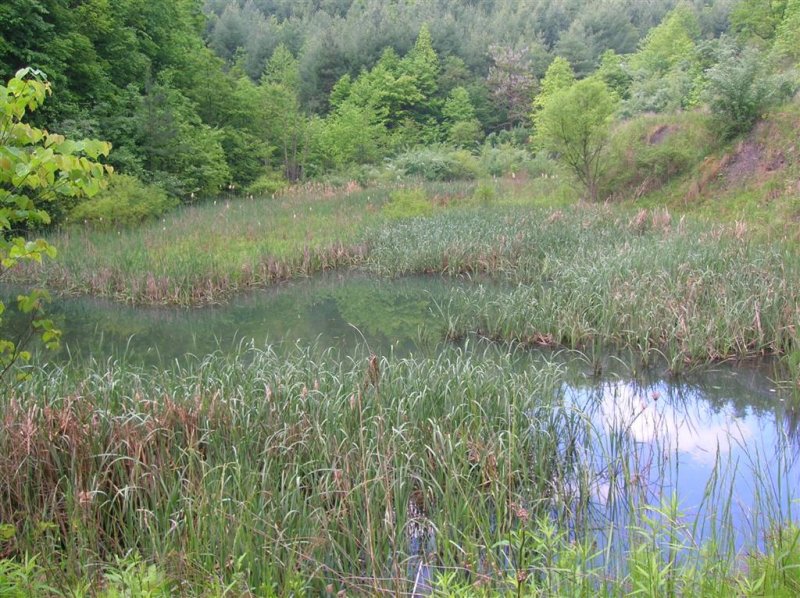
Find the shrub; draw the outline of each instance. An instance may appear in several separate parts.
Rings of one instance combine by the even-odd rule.
[[[330,187],[345,187],[354,182],[363,187],[375,184],[385,179],[384,172],[380,167],[369,164],[352,164],[347,167],[330,172],[316,178],[315,180]]]
[[[102,191],[94,197],[78,205],[70,212],[69,221],[90,223],[100,226],[107,226],[135,224],[150,218],[155,218],[178,205],[178,199],[169,196],[160,186],[141,182],[133,176],[115,174],[110,177],[108,188]]]
[[[416,148],[405,152],[395,157],[389,164],[391,168],[403,175],[431,181],[473,180],[480,175],[480,165],[474,156],[465,150],[458,150],[442,145]]]
[[[787,79],[769,75],[768,67],[757,49],[749,47],[741,50],[731,45],[723,45],[719,62],[706,72],[707,78],[706,96],[710,109],[717,119],[721,131],[728,138],[747,132],[768,108],[791,94],[793,90]]]
[[[459,121],[450,125],[447,135],[450,142],[459,147],[466,147],[473,145],[481,139],[483,135],[480,123],[476,118],[468,121]]]
[[[479,182],[474,191],[473,198],[476,202],[482,205],[489,205],[496,199],[497,193],[496,187],[488,180],[484,180]]]
[[[530,154],[525,150],[507,143],[496,146],[485,144],[482,149],[479,158],[479,162],[481,166],[489,175],[498,177],[513,173],[517,173],[526,170],[531,160]]]
[[[552,157],[547,152],[541,151],[535,154],[526,166],[525,171],[532,177],[539,177],[552,178],[557,176],[563,172],[561,165]]]
[[[422,188],[415,188],[413,189],[402,189],[395,191],[390,194],[390,200],[383,208],[384,214],[390,218],[399,219],[426,216],[430,215],[433,211],[433,207]]]
[[[494,132],[488,135],[485,141],[486,145],[495,146],[508,145],[522,148],[527,146],[529,142],[531,134],[531,130],[527,127],[523,126],[515,126],[515,127]]]
[[[286,180],[274,174],[267,174],[259,177],[247,187],[247,193],[256,196],[271,196],[281,191],[286,188],[287,184]]]

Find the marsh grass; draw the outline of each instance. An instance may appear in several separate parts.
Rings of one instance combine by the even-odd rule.
[[[134,227],[111,230],[79,225],[68,226],[47,237],[59,250],[59,259],[10,273],[11,282],[40,285],[69,294],[90,294],[128,303],[194,306],[226,302],[235,292],[339,268],[353,267],[363,263],[370,251],[363,232],[370,227],[380,227],[387,217],[382,210],[391,194],[409,187],[417,190],[434,212],[471,198],[474,183],[411,183],[364,189],[352,183],[341,189],[312,184],[289,189],[273,197],[229,197],[183,208],[159,220]]]
[[[339,267],[354,265],[363,260],[367,250],[357,237],[361,228],[378,214],[378,208],[385,199],[386,191],[337,193],[325,188],[310,188],[273,198],[231,198],[183,208],[159,221],[132,228],[107,231],[78,226],[66,228],[50,237],[59,249],[59,259],[37,270],[22,273],[21,278],[67,292],[99,295],[130,303],[195,305],[224,302],[235,291]]]
[[[170,574],[210,584],[216,574],[229,581],[240,566],[250,586],[273,588],[281,595],[299,578],[316,594],[332,582],[338,588],[381,591],[408,577],[409,535],[436,532],[439,557],[453,563],[480,562],[482,549],[513,522],[508,508],[517,495],[547,495],[549,465],[530,461],[531,452],[551,452],[554,434],[526,435],[531,408],[547,408],[520,392],[530,376],[505,372],[497,361],[475,365],[462,354],[452,353],[435,360],[355,363],[332,367],[330,359],[316,361],[306,352],[284,362],[271,352],[252,351],[236,361],[213,356],[177,373],[148,375],[115,367],[88,373],[76,387],[56,371],[5,402],[2,441],[2,478],[9,481],[3,496],[0,519],[15,526],[13,553],[35,550],[73,574],[132,550],[164,562]],[[547,367],[533,377],[542,392],[553,393],[556,371]],[[494,532],[466,522],[497,520]]]
[[[777,244],[751,242],[744,224],[727,227],[680,219],[676,222],[666,210],[627,212],[618,208],[584,205],[557,211],[508,209],[450,212],[388,226],[371,236],[369,265],[382,276],[400,276],[420,271],[450,275],[490,275],[502,282],[458,289],[439,307],[453,339],[474,331],[497,340],[588,349],[597,345],[633,349],[646,360],[664,355],[675,373],[697,363],[750,355],[791,354],[797,346],[800,286],[798,255],[790,248]]]
[[[341,357],[313,349],[293,349],[287,354],[244,347],[235,355],[212,355],[166,371],[136,369],[112,362],[36,370],[24,386],[2,400],[3,425],[0,431],[0,515],[4,566],[19,579],[47,583],[54,593],[101,593],[110,587],[145,587],[179,595],[410,594],[431,586],[448,595],[502,594],[535,595],[697,595],[703,588],[732,589],[749,582],[755,588],[792,588],[792,569],[798,561],[790,510],[771,492],[768,475],[755,478],[763,498],[752,517],[765,518],[771,535],[759,550],[761,523],[748,538],[753,567],[741,568],[739,548],[725,538],[729,520],[692,514],[715,532],[697,536],[666,488],[643,483],[645,473],[661,467],[665,477],[673,466],[658,443],[643,451],[622,420],[605,435],[587,405],[578,406],[564,397],[565,367],[558,361],[469,343],[463,349],[447,348],[434,358]],[[709,481],[707,505],[725,509],[726,484],[721,466],[719,478]],[[614,487],[612,514],[594,500],[600,478]],[[36,553],[38,565],[19,571],[12,563]]]
[[[675,373],[698,363],[762,354],[789,355],[788,364],[797,363],[797,332],[800,321],[800,262],[795,246],[754,238],[747,224],[709,225],[706,221],[674,216],[665,209],[633,210],[620,206],[577,204],[560,208],[520,205],[509,180],[493,183],[500,192],[488,205],[475,206],[473,186],[442,183],[413,188],[431,216],[391,218],[384,214],[392,189],[334,191],[326,188],[295,190],[274,199],[240,199],[189,208],[161,223],[118,233],[69,228],[50,240],[61,248],[61,260],[23,274],[57,289],[108,296],[128,302],[191,305],[225,302],[235,291],[330,269],[359,267],[384,277],[429,273],[466,277],[488,277],[503,284],[457,290],[440,308],[453,339],[474,331],[497,340],[571,347],[591,352],[598,346],[637,350],[646,362],[664,355]]]

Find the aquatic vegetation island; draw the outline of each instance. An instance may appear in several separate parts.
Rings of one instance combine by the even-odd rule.
[[[755,0],[657,1],[243,0],[6,1],[0,9],[0,597],[317,596],[777,596],[800,596],[800,77],[800,2]]]

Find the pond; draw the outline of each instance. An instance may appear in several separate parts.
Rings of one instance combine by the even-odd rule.
[[[562,392],[561,410],[578,412],[590,422],[593,436],[565,449],[579,451],[581,479],[563,480],[559,487],[575,496],[561,497],[563,506],[571,500],[590,500],[600,534],[608,542],[626,542],[625,537],[609,537],[608,529],[622,530],[631,504],[652,504],[655,515],[665,516],[664,497],[673,497],[682,521],[690,522],[683,531],[695,541],[705,537],[705,522],[724,521],[737,547],[762,537],[771,520],[795,521],[800,475],[796,460],[800,447],[797,412],[786,408],[785,398],[770,378],[770,364],[720,365],[674,380],[654,371],[634,377],[627,366],[614,371],[615,358],[604,359],[602,379],[597,379],[587,361],[566,350],[551,357],[563,360],[570,377]],[[92,357],[102,362],[110,358],[156,367],[187,356],[235,350],[240,343],[296,343],[338,348],[345,355],[363,349],[381,355],[406,355],[436,351],[444,335],[448,297],[454,289],[476,283],[427,277],[381,280],[364,276],[334,274],[282,285],[240,296],[228,305],[193,310],[127,306],[92,298],[65,298],[55,301],[48,311],[64,333],[62,350],[47,358],[54,361]],[[756,507],[763,504],[777,505],[782,513],[765,513]],[[733,505],[730,512],[717,512],[715,504]]]
[[[317,343],[322,347],[338,347],[345,355],[362,346],[377,354],[397,353],[406,354],[441,338],[442,319],[438,314],[437,302],[444,301],[455,283],[437,278],[421,277],[389,281],[354,275],[329,274],[312,279],[278,285],[264,290],[242,294],[225,305],[193,309],[158,307],[135,307],[90,297],[67,297],[58,299],[48,306],[48,315],[63,333],[60,353],[47,355],[48,359],[58,361],[70,357],[119,358],[138,365],[162,365],[191,354],[203,355],[216,351],[232,350],[241,342],[253,342],[257,347],[269,343]]]

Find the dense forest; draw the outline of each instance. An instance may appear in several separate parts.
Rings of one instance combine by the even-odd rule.
[[[793,90],[791,71],[800,56],[800,2],[793,0],[725,0],[676,3],[672,0],[469,0],[207,0],[9,0],[0,5],[0,76],[5,80],[24,65],[42,70],[52,84],[54,96],[37,116],[37,124],[70,136],[102,138],[114,144],[109,160],[119,174],[111,183],[118,194],[148,198],[143,213],[218,193],[221,188],[271,192],[287,182],[345,172],[357,178],[365,165],[377,165],[414,147],[438,144],[480,153],[482,147],[515,147],[524,152],[560,149],[536,133],[544,99],[566,81],[600,80],[614,100],[607,105],[617,119],[645,112],[667,112],[716,103],[735,133],[749,126],[766,103]],[[56,220],[68,217],[73,205],[54,209]],[[78,210],[74,217],[91,216]]]

